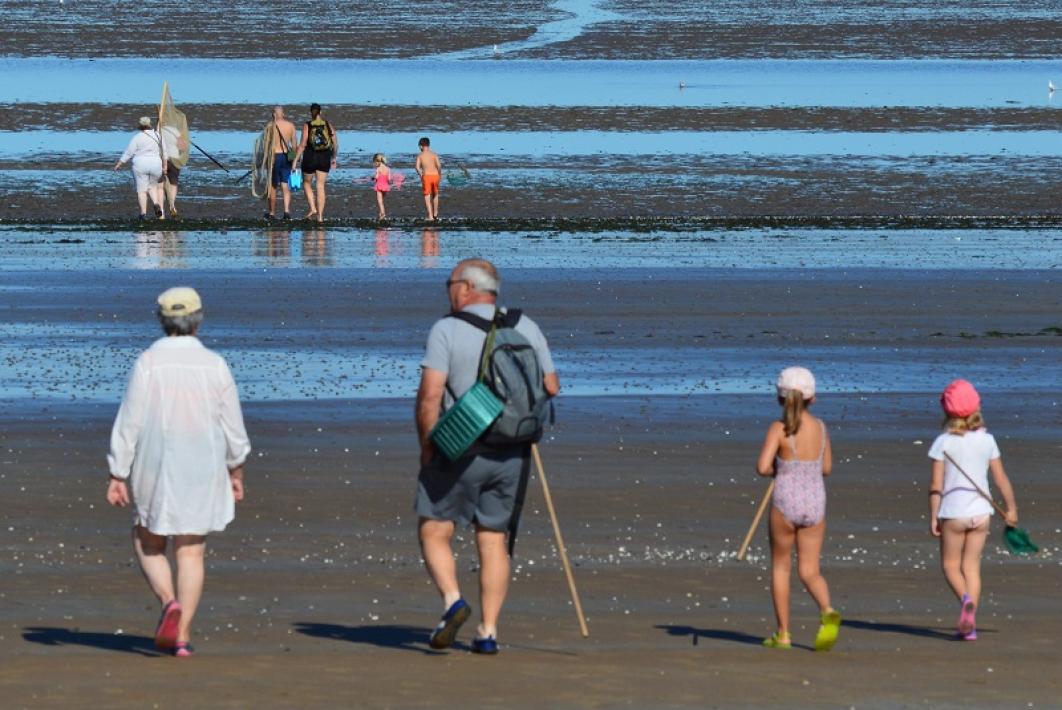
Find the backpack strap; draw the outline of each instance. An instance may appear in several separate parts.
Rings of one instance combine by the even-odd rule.
[[[489,332],[493,324],[493,321],[479,316],[467,311],[456,311],[448,313],[446,317],[454,318],[465,322],[485,332]]]
[[[493,351],[494,336],[498,328],[515,328],[522,316],[522,312],[519,308],[505,311],[496,308],[493,320],[487,319],[466,311],[452,311],[445,317],[451,317],[467,323],[486,333],[487,337],[482,351],[480,360],[479,379],[484,380],[490,356]]]
[[[291,148],[287,141],[278,127],[274,121],[274,127],[277,134],[281,141],[285,153],[290,152]]]
[[[446,317],[451,317],[465,322],[485,332],[489,332],[490,328],[494,324],[501,328],[515,328],[522,316],[522,309],[511,309],[504,311],[497,309],[493,320],[483,318],[467,311],[453,311],[448,313]]]

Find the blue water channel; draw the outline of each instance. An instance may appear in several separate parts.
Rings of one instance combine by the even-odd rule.
[[[451,232],[440,230],[279,229],[223,232],[93,231],[71,228],[0,228],[5,270],[0,274],[0,301],[14,316],[0,326],[0,400],[45,402],[118,401],[133,357],[156,335],[147,303],[141,323],[115,319],[97,307],[41,320],[17,306],[40,288],[58,303],[76,304],[87,288],[97,299],[101,288],[118,299],[148,271],[163,270],[164,281],[210,285],[236,278],[252,279],[261,287],[279,279],[290,285],[324,278],[386,289],[406,282],[443,283],[448,269],[460,258],[483,255],[517,280],[533,279],[537,288],[561,288],[568,279],[605,285],[620,274],[650,284],[657,279],[682,278],[742,280],[841,278],[869,294],[885,279],[933,280],[959,288],[969,274],[1009,284],[1016,294],[1057,287],[1056,271],[1062,268],[1062,232],[1055,230],[756,230],[671,233]],[[637,396],[770,393],[769,375],[797,360],[813,368],[831,393],[932,392],[939,388],[941,373],[953,369],[959,325],[942,323],[950,348],[905,336],[865,343],[809,332],[797,342],[765,335],[731,341],[706,322],[704,344],[676,343],[661,352],[654,339],[622,338],[602,350],[567,342],[563,332],[555,332],[558,366],[564,371],[566,392],[573,396],[628,395]],[[372,320],[372,309],[350,304],[364,330],[340,334],[301,312],[298,303],[286,303],[289,319],[279,315],[253,325],[226,320],[222,305],[203,336],[229,359],[246,401],[309,399],[410,398],[414,392],[423,334],[413,334],[402,344]],[[986,340],[980,330],[957,342],[990,349],[963,360],[963,373],[991,391],[1041,391],[1062,380],[1053,330]],[[248,326],[259,335],[247,339]]]
[[[87,103],[157,103],[163,81],[168,81],[175,100],[179,103],[259,103],[395,105],[498,106],[811,107],[959,107],[986,108],[1059,106],[1047,89],[1049,79],[1062,85],[1062,64],[1053,61],[993,60],[709,60],[698,61],[550,60],[465,61],[432,59],[412,60],[109,59],[0,58],[0,102]]]
[[[689,131],[649,132],[561,131],[454,131],[435,137],[432,146],[445,154],[471,156],[616,156],[705,155],[797,156],[840,155],[876,157],[934,156],[943,157],[984,155],[1057,156],[1062,150],[1062,138],[1056,131],[998,131],[986,130],[923,132],[822,132],[773,130],[697,132]],[[33,159],[41,156],[103,154],[112,159],[121,154],[132,136],[132,132],[108,131],[0,131],[0,159]],[[409,163],[413,162],[420,133],[384,133],[339,130],[340,154],[384,152],[389,155],[407,154]],[[249,155],[258,132],[196,131],[192,137],[202,148],[219,155]]]

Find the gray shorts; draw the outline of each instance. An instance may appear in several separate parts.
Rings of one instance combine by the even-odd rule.
[[[415,507],[418,517],[454,521],[457,526],[464,527],[474,522],[489,530],[508,531],[516,501],[522,472],[528,461],[521,448],[514,453],[476,455],[453,463],[439,455],[419,472]]]

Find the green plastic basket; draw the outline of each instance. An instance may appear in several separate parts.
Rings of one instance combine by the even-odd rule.
[[[458,399],[452,407],[444,413],[430,433],[429,437],[437,449],[453,462],[459,459],[503,411],[504,405],[482,381],[478,382]]]

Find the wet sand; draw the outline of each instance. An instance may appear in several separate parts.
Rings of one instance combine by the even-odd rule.
[[[312,376],[300,401],[246,404],[246,416],[255,451],[248,468],[249,496],[230,531],[212,537],[207,589],[196,632],[201,656],[188,662],[153,657],[149,638],[157,613],[129,555],[126,513],[105,508],[103,455],[116,401],[9,400],[2,409],[0,479],[7,500],[0,571],[0,677],[9,707],[63,706],[88,699],[118,707],[189,705],[333,707],[338,700],[376,707],[410,707],[473,702],[486,707],[750,706],[774,702],[796,707],[1006,707],[1053,704],[1062,686],[1054,674],[1059,534],[1052,513],[1062,502],[1051,464],[1057,455],[1055,382],[1017,392],[1004,383],[1022,367],[999,338],[959,336],[998,327],[1031,332],[1056,323],[1059,285],[1050,272],[966,272],[963,281],[979,298],[960,297],[955,282],[930,271],[809,274],[789,281],[778,271],[650,274],[508,270],[507,302],[529,308],[549,335],[563,372],[565,351],[610,351],[635,343],[644,362],[698,343],[707,353],[740,342],[753,374],[783,340],[826,349],[817,356],[833,360],[857,349],[902,364],[918,346],[939,349],[942,380],[960,363],[978,362],[998,369],[1000,391],[986,391],[986,413],[1016,485],[1024,523],[1044,549],[1043,557],[1021,560],[1003,554],[995,534],[985,560],[986,591],[976,645],[950,640],[956,607],[940,577],[934,543],[925,532],[926,447],[939,426],[934,392],[832,393],[826,381],[818,410],[831,427],[838,465],[829,482],[829,530],[823,566],[847,624],[832,654],[767,652],[757,644],[772,629],[762,528],[746,564],[731,559],[765,486],[751,471],[761,433],[776,409],[769,395],[561,397],[558,426],[541,446],[591,626],[591,639],[579,638],[536,481],[533,486],[514,566],[514,587],[502,622],[503,655],[482,659],[467,653],[468,630],[452,652],[431,653],[425,642],[439,605],[419,565],[411,506],[414,475],[410,399],[316,399]],[[306,326],[317,330],[315,349],[378,349],[394,342],[418,344],[440,305],[442,271],[398,271],[384,283],[328,271],[278,278],[268,270],[179,271],[215,300],[203,337],[223,353],[240,343],[230,332],[237,324],[252,339],[290,338]],[[69,320],[71,298],[108,323],[84,336],[106,348],[148,342],[155,334],[143,304],[178,273],[112,270],[67,277],[67,290],[46,285],[55,278],[31,271],[6,271],[1,305],[26,325]],[[799,645],[812,641],[815,617],[807,597],[794,591],[794,635]],[[467,533],[458,548],[462,582],[475,605],[473,549]],[[1056,357],[1062,338],[1034,336],[1025,346]]]
[[[941,218],[991,216],[1011,217],[1015,223],[1058,215],[1057,179],[1062,163],[1059,158],[978,156],[961,157],[761,156],[692,156],[679,162],[650,156],[574,157],[552,160],[524,158],[478,160],[449,155],[468,169],[472,179],[460,186],[443,181],[439,214],[446,220],[527,220],[544,224],[557,218],[602,222],[642,217],[664,220],[745,218],[918,217]],[[77,223],[135,217],[138,210],[129,172],[112,173],[113,157],[83,156],[78,160],[45,159],[36,166],[44,172],[25,178],[24,164],[1,166],[17,168],[0,175],[5,192],[0,199],[0,220]],[[246,220],[261,217],[265,204],[251,195],[246,183],[232,185],[242,170],[219,155],[233,172],[227,174],[197,158],[194,168],[181,173],[180,214],[191,220]],[[330,177],[326,218],[337,220],[375,217],[375,196],[367,182],[369,153],[346,157],[339,170]],[[394,165],[409,176],[403,188],[388,196],[388,213],[405,221],[423,216],[423,199],[410,163],[395,159]],[[304,194],[294,196],[292,214],[299,218],[308,211]]]
[[[570,131],[581,130],[639,132],[678,131],[748,131],[767,130],[875,132],[882,131],[958,131],[962,130],[1031,131],[1056,130],[1058,109],[1047,107],[998,108],[886,107],[841,108],[831,107],[672,107],[641,106],[621,107],[567,106],[528,107],[522,106],[362,106],[341,104],[329,106],[328,117],[341,130],[393,132],[504,131]],[[133,104],[28,103],[0,103],[0,130],[15,131],[30,125],[36,130],[77,131],[131,131],[135,117],[151,112],[153,107]],[[268,120],[273,106],[250,104],[184,104],[180,105],[196,131],[248,131]],[[287,107],[297,120],[302,107]]]
[[[515,3],[417,3],[411,6],[288,7],[243,0],[230,3],[208,2],[181,8],[118,8],[101,0],[78,0],[61,7],[0,2],[3,15],[13,19],[7,55],[110,56],[293,57],[415,58],[479,47],[487,59],[493,44],[530,39],[540,24],[587,12],[591,3],[563,3],[575,8],[569,12],[543,0]],[[576,36],[506,54],[516,57],[658,59],[721,57],[850,57],[1054,58],[1058,53],[1055,38],[1062,29],[1057,1],[1031,6],[1022,3],[978,1],[958,8],[924,3],[895,9],[858,3],[792,2],[773,0],[754,5],[711,6],[690,0],[664,4],[627,2],[607,4],[618,17],[584,27]],[[100,31],[111,26],[138,26],[150,22],[153,33]]]

